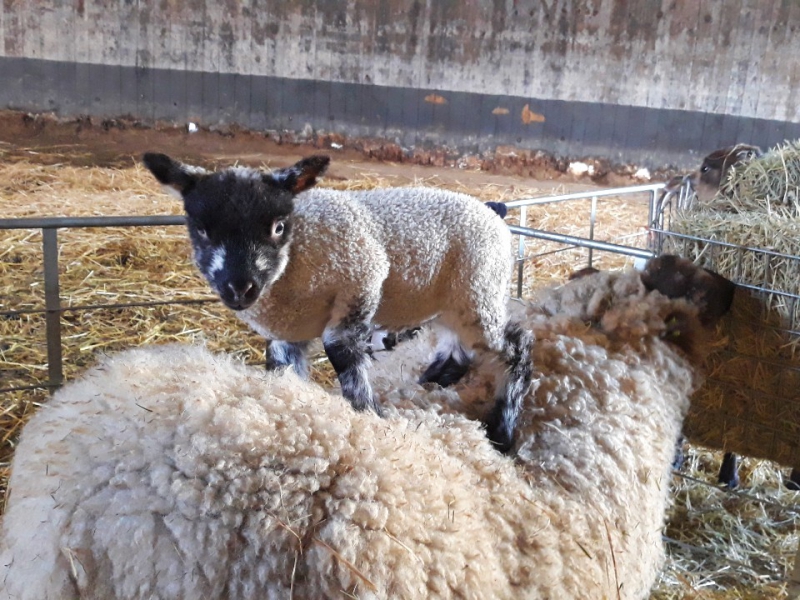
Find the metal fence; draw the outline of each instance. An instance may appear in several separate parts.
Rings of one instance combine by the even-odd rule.
[[[61,293],[59,281],[59,249],[58,230],[72,228],[175,226],[185,224],[185,216],[159,216],[83,217],[61,217],[0,219],[0,230],[23,229],[39,229],[42,233],[42,250],[45,303],[44,309],[9,310],[0,312],[0,318],[11,318],[27,314],[45,314],[48,367],[48,382],[19,386],[9,386],[0,388],[0,393],[46,388],[51,392],[63,384],[63,348],[61,336],[62,328],[61,317],[66,312],[77,312],[90,310],[156,306],[172,304],[193,304],[213,302],[210,298],[191,300],[175,300],[164,302],[155,301],[151,302],[83,305],[65,307],[61,305]]]

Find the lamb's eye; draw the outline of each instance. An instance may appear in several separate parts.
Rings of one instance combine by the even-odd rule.
[[[707,165],[703,165],[701,168],[701,172],[704,173],[708,172],[710,169],[711,168]]]
[[[279,237],[284,234],[285,226],[283,220],[276,220],[272,225],[272,237]]]

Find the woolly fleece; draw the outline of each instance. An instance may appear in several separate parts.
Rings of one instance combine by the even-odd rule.
[[[405,361],[412,350],[421,363],[431,340],[425,336],[375,365],[374,381],[389,408],[387,419],[350,410],[345,400],[299,380],[290,372],[268,374],[197,347],[168,346],[127,351],[109,359],[57,393],[26,425],[15,456],[0,551],[0,598],[48,600],[74,598],[341,598],[344,592],[363,598],[641,598],[647,594],[664,554],[660,534],[669,484],[668,469],[694,378],[688,361],[661,339],[671,312],[692,309],[644,289],[637,274],[616,277],[599,273],[550,292],[520,310],[535,333],[536,381],[521,414],[516,461],[497,454],[476,422],[455,413],[464,407],[452,390],[426,390],[415,384]],[[457,388],[464,398],[484,395],[492,365],[487,364]]]
[[[344,320],[356,306],[368,313],[376,311],[373,321],[382,327],[397,331],[415,326],[443,312],[443,321],[456,330],[467,346],[485,342],[497,352],[502,348],[506,295],[512,267],[511,234],[501,217],[474,197],[435,188],[398,188],[361,191],[339,191],[313,188],[296,196],[293,217],[294,229],[289,248],[289,263],[280,278],[265,290],[253,306],[236,314],[265,338],[296,342],[319,338],[327,325]]]

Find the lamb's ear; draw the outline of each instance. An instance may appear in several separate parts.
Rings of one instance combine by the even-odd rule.
[[[316,178],[325,172],[330,162],[330,157],[323,155],[315,155],[303,159],[292,166],[287,168],[274,171],[270,174],[264,176],[266,180],[271,180],[274,184],[295,194],[299,193],[314,186],[317,182]]]
[[[194,167],[189,167],[174,160],[165,154],[155,153],[145,153],[143,157],[143,163],[161,184],[166,187],[168,191],[179,197],[183,197],[196,183],[200,175],[202,174],[202,170]]]

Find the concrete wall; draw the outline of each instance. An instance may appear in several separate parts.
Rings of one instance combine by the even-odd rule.
[[[196,121],[206,125],[235,122],[247,127],[302,129],[307,123],[316,129],[387,137],[407,146],[428,142],[476,150],[508,143],[570,155],[599,154],[626,161],[647,156],[650,160],[683,159],[738,140],[768,145],[800,134],[799,84],[800,4],[797,0],[493,0],[161,0],[153,3],[142,0],[5,0],[0,18],[0,105],[62,113]]]

